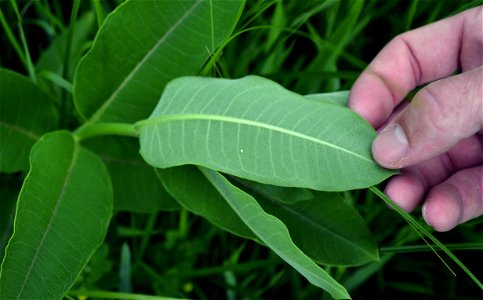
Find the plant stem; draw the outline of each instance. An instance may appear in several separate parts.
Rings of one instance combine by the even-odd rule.
[[[179,227],[178,232],[179,230],[179,236],[181,239],[185,239],[187,237],[188,231],[188,212],[186,209],[182,209],[180,212]]]
[[[100,28],[104,21],[106,13],[105,12],[102,6],[102,4],[100,0],[92,0],[96,13],[97,22],[98,24],[98,28]]]
[[[143,236],[141,242],[139,254],[137,261],[136,260],[137,263],[142,260],[143,257],[146,249],[149,243],[150,239],[153,234],[154,229],[158,215],[158,213],[156,212],[154,213],[149,214],[145,230],[144,229]]]
[[[31,4],[32,3],[28,3],[23,9],[21,14],[19,11],[15,0],[10,0],[11,4],[17,16],[18,26],[20,38],[22,45],[24,49],[24,52],[26,64],[27,71],[28,69],[29,76],[33,82],[37,83],[37,80],[34,66],[33,65],[30,54],[26,38],[23,30],[22,21],[22,16],[24,12]]]
[[[401,253],[420,252],[431,251],[431,248],[427,245],[408,245],[404,246],[395,246],[381,247],[379,252],[386,253]],[[483,243],[475,243],[467,243],[447,244],[445,245],[447,249],[454,250],[483,250]],[[441,250],[442,249],[437,249],[437,245],[430,245],[437,250]]]
[[[87,139],[93,137],[107,135],[116,135],[133,137],[137,137],[138,135],[134,128],[134,124],[118,123],[100,123],[92,125],[83,126],[78,129],[74,132],[74,136],[79,140]]]
[[[0,22],[6,33],[7,37],[12,45],[20,60],[26,69],[28,70],[27,62],[24,53],[23,53],[20,45],[19,44],[6,20],[2,10],[0,9]]]
[[[72,296],[76,296],[80,299],[82,299],[81,296],[92,298],[113,299],[119,299],[140,300],[144,300],[144,299],[148,300],[152,299],[153,300],[158,300],[179,299],[177,298],[163,297],[159,296],[155,296],[140,294],[126,293],[106,291],[101,291],[79,290],[74,290],[67,293]]]
[[[65,79],[69,78],[70,68],[70,60],[72,44],[73,33],[74,33],[77,16],[80,4],[80,0],[74,0],[73,3],[70,19],[70,24],[67,30],[67,36],[64,54],[64,59],[62,71],[62,78]],[[68,106],[67,99],[71,94],[66,92],[65,90],[61,90],[60,105],[60,110],[59,127],[64,129],[67,124],[67,114]]]

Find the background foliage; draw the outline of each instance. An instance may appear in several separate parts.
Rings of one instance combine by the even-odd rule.
[[[119,298],[124,294],[94,293],[99,290],[116,292],[205,299],[274,298],[311,299],[329,297],[323,291],[310,284],[276,255],[255,241],[239,238],[214,226],[210,222],[179,207],[174,201],[161,204],[148,201],[155,197],[169,197],[156,181],[149,185],[152,169],[143,168],[137,149],[129,139],[102,139],[87,140],[85,146],[99,154],[112,175],[120,165],[128,165],[138,176],[134,178],[114,178],[112,184],[117,186],[136,180],[144,184],[139,195],[124,193],[115,198],[117,210],[111,221],[106,238],[80,275],[68,296],[91,295],[95,298]],[[379,50],[395,35],[480,4],[482,1],[386,1],[382,0],[360,1],[264,1],[248,0],[235,33],[241,32],[227,44],[215,67],[202,69],[201,75],[235,78],[253,74],[269,78],[300,94],[307,94],[348,90],[358,75]],[[71,90],[75,71],[81,56],[87,52],[104,17],[124,1],[80,1],[78,7],[70,1],[41,1],[17,1],[18,13],[10,2],[0,2],[3,23],[8,24],[23,56],[19,56],[6,33],[0,36],[0,66],[36,78],[41,91],[33,90],[39,98],[50,97],[55,106],[66,112],[59,117],[42,106],[28,109],[28,113],[33,114],[38,110],[53,116],[45,122],[60,123],[62,128],[73,130],[78,127],[80,118],[74,112]],[[347,288],[354,299],[399,298],[476,299],[481,296],[481,290],[455,267],[455,278],[400,216],[389,209],[368,190],[341,193],[345,204],[355,207],[369,226],[379,248],[380,261],[357,267],[325,267],[326,271]],[[460,226],[449,233],[436,235],[451,249],[473,249],[455,253],[480,279],[483,274],[478,264],[482,253],[482,223],[481,218]],[[15,203],[26,172],[0,174],[0,257],[10,236]],[[146,205],[134,213],[128,205],[134,196]],[[182,170],[178,174],[158,172],[158,176],[167,179],[183,175]],[[12,111],[2,99],[2,110]],[[33,141],[20,141],[30,148]],[[2,152],[0,162],[8,156]],[[26,165],[27,161],[18,161],[18,165]],[[19,27],[18,14],[23,18]],[[44,132],[34,132],[39,136]]]

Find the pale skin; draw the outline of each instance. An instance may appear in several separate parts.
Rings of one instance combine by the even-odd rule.
[[[352,88],[349,99],[349,107],[361,115],[379,131],[372,147],[373,157],[381,166],[392,169],[401,169],[401,174],[388,181],[385,193],[406,211],[411,211],[421,204],[424,220],[437,231],[448,231],[460,224],[483,214],[483,65],[483,5],[448,18],[399,35],[383,48],[357,80]],[[428,83],[414,97],[408,106],[403,99],[412,89]]]

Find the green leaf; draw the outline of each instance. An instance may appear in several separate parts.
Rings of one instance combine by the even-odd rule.
[[[336,193],[311,192],[307,190],[263,185],[255,183],[249,183],[237,179],[246,189],[255,193],[258,202],[264,210],[282,221],[287,227],[296,245],[313,259],[322,264],[335,265],[358,265],[379,259],[376,245],[364,221],[353,207],[347,204]],[[168,169],[157,169],[158,175],[169,193],[174,197],[188,210],[205,218],[215,225],[236,235],[260,241],[251,231],[204,176],[194,166],[182,166]],[[294,195],[298,200],[288,199]]]
[[[139,144],[137,139],[122,137],[108,137],[104,136],[99,138],[90,139],[83,141],[83,145],[95,152],[103,161],[109,171],[113,187],[114,197],[114,209],[120,211],[126,211],[142,213],[149,213],[160,210],[174,210],[180,208],[179,204],[166,192],[159,180],[154,169],[143,160],[139,154]]]
[[[101,160],[89,151],[79,146],[70,133],[63,131],[46,134],[33,146],[30,157],[31,168],[20,193],[14,225],[14,233],[7,247],[0,274],[0,299],[61,299],[73,284],[91,256],[104,239],[112,212],[112,190],[108,173]]]
[[[343,106],[347,106],[348,103],[349,91],[340,91],[336,92],[328,93],[310,94],[303,96],[314,101],[319,101],[324,103],[335,104]]]
[[[68,37],[68,27],[64,32],[56,37],[45,51],[42,52],[36,65],[38,76],[38,83],[43,89],[59,97],[60,95],[60,88],[64,83],[59,80],[55,80],[54,74],[61,77],[64,75],[65,61],[65,54]],[[72,34],[72,41],[68,61],[69,66],[68,71],[64,79],[71,83],[74,74],[74,70],[86,49],[88,43],[88,39],[95,25],[95,16],[93,12],[88,12],[82,16],[76,21],[76,25]]]
[[[307,189],[290,187],[283,187],[271,185],[263,184],[256,182],[246,180],[236,179],[241,182],[251,190],[271,199],[272,201],[276,201],[282,203],[292,205],[298,202],[310,200],[314,198],[314,194],[311,190]]]
[[[161,181],[168,192],[185,208],[189,211],[206,219],[217,226],[236,235],[255,240],[259,240],[234,212],[233,210],[200,172],[195,166],[182,166],[168,169],[157,169],[156,171]]]
[[[267,246],[309,280],[312,284],[325,290],[330,293],[333,298],[340,299],[349,299],[350,297],[345,288],[336,281],[324,270],[315,263],[307,256],[292,242],[287,228],[280,220],[264,211],[253,197],[232,185],[227,179],[215,171],[204,168],[200,170],[237,214],[245,223]]]
[[[290,190],[283,194],[284,188],[277,187],[263,188],[259,185],[254,185],[258,202],[265,211],[281,220],[287,227],[295,244],[314,260],[321,264],[342,266],[359,265],[379,259],[377,246],[374,239],[365,222],[356,210],[342,199],[337,193],[314,192],[311,200],[290,202],[287,198],[294,194]],[[253,185],[246,185],[250,190]]]
[[[29,170],[28,157],[31,147],[43,133],[50,131],[56,128],[58,121],[58,115],[54,108],[50,98],[29,79],[17,73],[4,69],[0,68],[0,167],[0,172],[5,172],[9,173]]]
[[[137,123],[137,129],[140,133],[141,154],[148,163],[160,169],[185,164],[196,164],[244,178],[268,184],[283,186],[304,187],[319,190],[336,191],[363,188],[377,184],[394,173],[379,167],[371,157],[371,145],[376,133],[372,127],[354,112],[338,105],[318,103],[291,92],[270,80],[253,76],[236,80],[190,77],[176,79],[168,85],[158,105],[148,120]]]
[[[164,87],[168,81],[180,76],[196,74],[214,51],[231,33],[237,21],[244,3],[242,0],[223,1],[217,0],[185,0],[183,1],[126,1],[105,19],[90,51],[79,64],[74,82],[74,95],[76,107],[81,114],[92,122],[102,121],[131,122],[147,117],[154,107]]]

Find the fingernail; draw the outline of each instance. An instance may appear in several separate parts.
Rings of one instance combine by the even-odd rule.
[[[429,221],[427,217],[427,204],[429,201],[428,199],[427,202],[425,202],[422,206],[422,215],[425,221],[428,225],[432,226],[432,225]]]
[[[407,154],[409,148],[407,138],[403,130],[400,125],[394,123],[385,128],[376,138],[373,144],[373,152],[376,159],[382,162],[387,163],[393,163],[399,161],[404,158]]]

